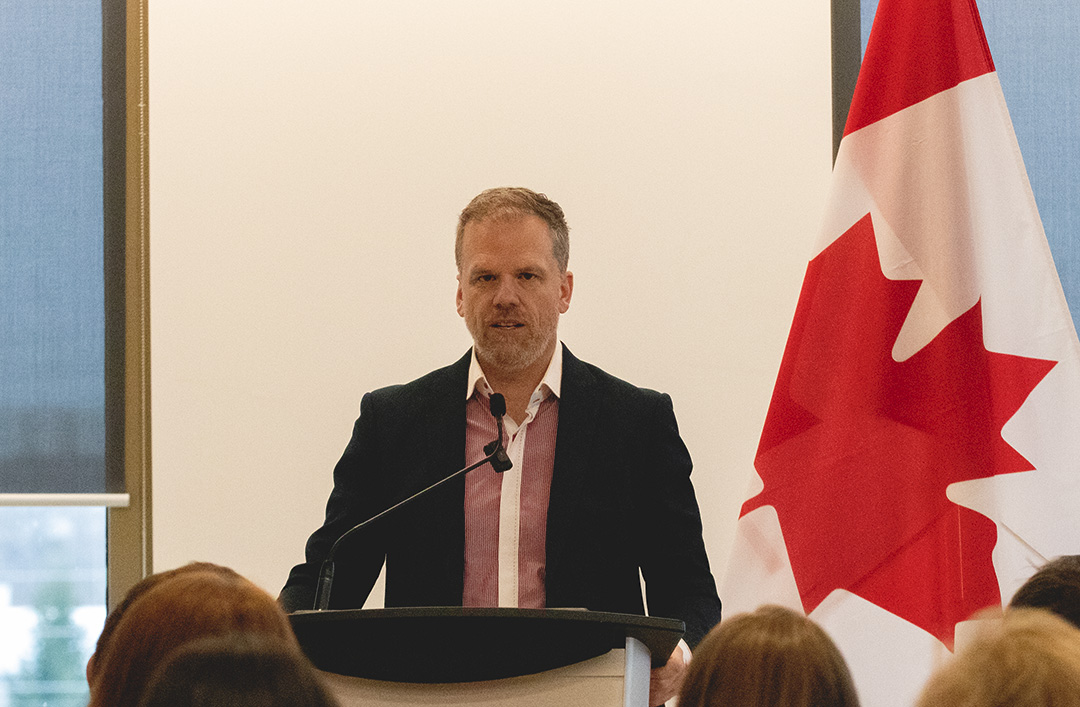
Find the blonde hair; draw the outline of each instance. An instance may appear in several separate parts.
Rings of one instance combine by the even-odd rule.
[[[751,613],[737,615],[714,627],[696,648],[678,701],[679,707],[858,707],[858,699],[848,667],[835,644],[819,626],[802,614],[780,606],[766,605]]]
[[[1042,609],[1016,608],[1007,610],[1003,619],[983,628],[974,639],[931,677],[916,703],[917,707],[1080,707],[1080,631],[1062,618]]]
[[[567,273],[569,257],[569,230],[563,211],[560,206],[545,195],[522,187],[499,187],[485,190],[471,200],[459,216],[456,234],[455,251],[455,261],[459,272],[463,265],[463,243],[465,226],[472,221],[482,221],[490,219],[506,219],[531,215],[537,216],[547,224],[552,241],[552,253],[561,273]]]

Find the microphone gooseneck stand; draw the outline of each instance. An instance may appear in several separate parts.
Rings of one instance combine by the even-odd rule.
[[[502,418],[506,411],[505,399],[501,394],[493,393],[490,399],[490,410],[497,423],[498,437],[484,447],[485,457],[474,463],[449,475],[354,526],[341,535],[333,544],[321,566],[315,599],[314,609],[321,611],[329,608],[330,593],[334,575],[334,557],[339,546],[345,539],[392,512],[447,482],[485,464],[490,463],[495,471],[501,473],[513,467],[502,443],[503,431]]]

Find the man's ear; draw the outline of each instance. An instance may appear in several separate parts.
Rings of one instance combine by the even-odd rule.
[[[455,301],[456,310],[460,317],[464,317],[463,306],[463,293],[461,283],[461,277],[460,273],[457,277],[458,284],[456,292]]]
[[[563,276],[560,288],[560,304],[559,309],[560,313],[565,313],[569,308],[573,290],[573,272],[567,271]]]

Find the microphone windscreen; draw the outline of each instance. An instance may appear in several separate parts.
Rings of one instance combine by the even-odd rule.
[[[506,403],[503,395],[498,393],[493,393],[490,398],[490,410],[492,415],[497,418],[500,418],[504,416],[506,412]]]

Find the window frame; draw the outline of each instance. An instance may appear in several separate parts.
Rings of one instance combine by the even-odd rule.
[[[103,87],[105,132],[106,268],[111,268],[106,298],[106,355],[107,431],[107,463],[121,464],[129,501],[127,507],[110,507],[107,512],[107,604],[110,611],[136,582],[152,572],[150,455],[149,266],[149,176],[147,0],[102,0],[103,40]],[[110,130],[119,123],[124,127]]]
[[[861,0],[831,0],[831,53],[832,75],[832,135],[833,163],[836,158],[861,65]]]

